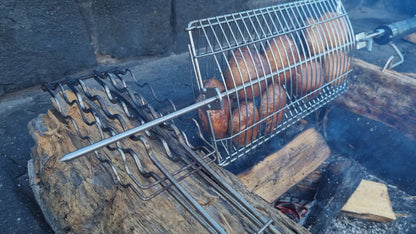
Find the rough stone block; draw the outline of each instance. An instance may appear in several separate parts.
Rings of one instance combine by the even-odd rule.
[[[78,9],[76,2],[68,0],[56,1],[43,1],[39,0],[27,1],[20,1],[6,0],[0,2],[0,45],[0,69],[1,73],[0,82],[0,89],[9,92],[44,82],[62,78],[65,74],[70,74],[95,65],[95,59],[90,42],[89,36]]]
[[[171,50],[172,40],[171,17],[171,2],[164,0],[147,0],[143,1],[127,0],[121,1],[109,0],[103,1],[94,1],[92,5],[98,40],[98,49],[101,54],[113,56],[117,58],[124,58],[141,56],[166,54]]]

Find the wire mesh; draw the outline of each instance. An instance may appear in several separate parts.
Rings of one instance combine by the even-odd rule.
[[[351,51],[355,46],[354,34],[348,16],[339,0],[305,0],[189,22],[188,30],[190,41],[190,54],[195,76],[194,83],[200,93],[206,88],[218,87],[223,99],[222,115],[218,115],[218,110],[206,109],[198,113],[203,127],[210,137],[217,152],[218,164],[224,166],[251,152],[255,149],[298,121],[335,98],[347,90],[347,77],[350,72]]]

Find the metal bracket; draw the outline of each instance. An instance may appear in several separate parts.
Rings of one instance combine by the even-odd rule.
[[[372,51],[373,44],[374,40],[374,38],[379,36],[383,34],[385,30],[379,29],[372,33],[370,33],[362,32],[354,36],[357,43],[356,45],[356,49],[361,49],[367,47],[368,52],[369,51]]]
[[[373,39],[366,36],[369,35],[365,32],[358,33],[360,34],[355,35],[355,39],[357,43],[356,44],[356,49],[361,49],[367,47],[368,52],[369,51],[373,51],[372,50]]]
[[[203,100],[211,98],[216,96],[220,97],[220,98],[206,105],[206,109],[211,110],[221,110],[223,107],[223,102],[221,96],[221,94],[218,88],[205,88],[201,90],[201,92]]]
[[[386,69],[388,69],[390,70],[397,66],[403,63],[405,60],[403,55],[397,46],[391,42],[389,42],[389,44],[393,49],[398,56],[399,56],[400,60],[395,63],[393,63],[393,61],[395,57],[394,55],[390,56],[386,63],[385,64],[382,70],[383,73]]]

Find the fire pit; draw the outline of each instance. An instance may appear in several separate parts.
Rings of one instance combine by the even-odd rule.
[[[235,190],[216,172],[212,163],[225,166],[248,157],[255,157],[256,150],[276,136],[347,90],[351,57],[347,54],[354,48],[371,47],[373,40],[383,45],[395,36],[413,29],[416,23],[414,19],[380,27],[372,33],[361,33],[355,36],[341,1],[301,1],[190,22],[187,29],[190,40],[190,57],[196,80],[196,90],[200,93],[194,104],[178,109],[170,99],[160,100],[149,83],[139,83],[131,70],[116,69],[84,75],[46,84],[42,89],[50,93],[55,107],[79,138],[91,145],[68,153],[69,148],[59,147],[50,152],[43,149],[49,157],[56,159],[56,154],[67,153],[59,161],[64,162],[73,160],[92,152],[97,162],[89,161],[92,165],[98,162],[111,172],[113,181],[125,188],[129,188],[142,200],[157,206],[156,198],[171,196],[209,232],[222,233],[227,229],[238,229],[277,232],[286,228],[281,221],[271,219],[256,210],[240,193],[244,191]],[[272,159],[281,157],[278,153],[269,156],[257,166],[239,177],[248,188],[270,203],[273,199],[266,187],[287,175],[281,174],[275,178],[267,176],[283,169],[267,166],[267,160],[279,164],[280,160]],[[214,192],[210,197],[222,196],[219,205],[206,208],[186,188],[185,182],[207,183]],[[248,222],[241,227],[235,227],[223,218],[221,222],[206,210],[211,208],[235,216],[234,212],[222,206],[224,202],[238,211]],[[279,200],[275,206],[299,222],[308,212],[307,205]],[[172,122],[176,118],[184,123],[190,122],[198,136],[193,140]],[[133,87],[149,89],[155,103],[161,103],[165,110],[161,112],[153,107],[142,94]],[[63,141],[59,122],[50,113],[45,121],[46,128],[57,127],[58,134],[53,135]],[[75,182],[72,175],[56,175],[52,176],[78,184],[90,169],[86,168]],[[369,105],[358,98],[348,97],[343,105]],[[314,156],[316,165],[302,173],[309,174],[328,156]],[[123,224],[123,228],[147,228],[146,225],[134,225],[133,220]],[[48,171],[38,170],[32,179],[45,180],[44,176]],[[56,196],[56,202],[77,206],[78,202],[74,203]],[[83,192],[84,196],[94,200],[97,193]],[[296,180],[285,185],[292,186],[300,181],[303,177],[294,176]],[[383,70],[399,65],[390,60]],[[310,156],[305,155],[291,160],[311,160]],[[198,109],[199,121],[189,112]],[[74,167],[67,169],[59,167],[58,171],[77,171]],[[79,145],[71,138],[70,142],[60,143],[66,145]],[[72,219],[59,225],[70,225],[77,221]],[[154,225],[156,229],[174,227]],[[52,210],[52,218],[61,214]],[[298,165],[291,170],[304,170]],[[268,179],[263,185],[261,176]],[[296,150],[307,152],[301,146]],[[250,186],[253,177],[256,186]],[[196,184],[190,183],[194,189],[198,190]],[[349,93],[361,89],[361,85]],[[97,150],[106,147],[104,153]],[[50,167],[41,163],[38,167]],[[378,117],[378,112],[370,113]],[[114,158],[112,154],[120,154]]]
[[[99,213],[111,206],[107,211],[128,210],[125,206],[135,207],[166,195],[174,201],[172,209],[180,208],[183,220],[176,215],[172,223],[189,222],[211,232],[243,230],[257,232],[292,229],[301,232],[306,231],[288,219],[274,213],[270,208],[274,206],[313,231],[349,229],[359,231],[372,225],[380,230],[406,231],[405,226],[411,226],[414,202],[411,194],[415,192],[411,179],[413,156],[415,148],[410,107],[414,106],[412,99],[412,81],[399,74],[386,72],[386,76],[399,77],[400,81],[389,83],[387,92],[401,92],[404,97],[392,99],[387,95],[379,99],[370,99],[382,93],[372,84],[380,74],[370,66],[358,60],[352,62],[353,74],[350,69],[350,58],[342,62],[341,71],[333,80],[313,81],[314,88],[303,91],[301,79],[311,64],[324,61],[324,57],[332,56],[332,62],[351,51],[356,42],[346,11],[335,1],[312,1],[304,5],[295,3],[192,22],[187,29],[191,35],[190,66],[196,77],[182,83],[186,87],[185,94],[174,102],[164,99],[177,90],[160,88],[164,82],[148,80],[156,89],[146,84],[139,70],[121,68],[71,77],[43,86],[51,94],[56,110],[31,123],[30,128],[38,146],[29,170],[37,199],[54,230],[71,230],[71,225],[83,223],[78,216],[67,213],[61,221],[54,219],[62,215],[47,211],[52,204],[45,200],[48,194],[50,199],[73,195],[64,192],[68,187],[82,203],[64,203],[81,213],[95,210]],[[327,153],[313,156],[314,169],[303,171],[299,163],[292,167],[299,171],[313,176],[297,182],[260,214],[257,208],[266,206],[263,201],[237,185],[235,177],[217,166],[217,164],[239,176],[272,157],[276,157],[286,147],[293,147],[296,138],[313,129]],[[389,186],[389,191],[398,220],[393,224],[372,223],[339,216],[339,209],[352,193],[362,178],[396,186]],[[321,12],[314,16],[324,15],[329,10],[338,14],[330,18],[284,24],[283,31],[259,32],[255,30],[270,25],[267,20],[269,14],[279,12],[295,12],[301,20],[305,15],[298,9],[310,9]],[[338,34],[337,39],[326,41],[334,47],[322,52],[316,50],[321,46],[308,45],[305,36],[312,27],[326,24],[333,21],[347,34]],[[274,38],[283,35],[293,41],[302,52],[291,51],[294,60],[273,72],[272,61],[278,66],[275,54],[267,59],[267,49],[278,50],[277,57],[288,56],[277,48],[280,42],[286,50],[285,40]],[[223,136],[218,135],[211,113],[225,107],[229,108],[230,114],[226,119],[232,120],[236,112],[238,121],[227,128]],[[238,84],[238,77],[250,63],[259,64],[253,81]],[[244,39],[244,30],[253,31],[255,36],[246,42],[235,35],[240,25],[246,27],[240,35]],[[111,140],[81,153],[75,150],[106,138]],[[216,77],[225,88],[203,87],[211,77]],[[249,117],[250,101],[258,112],[254,112],[254,123],[241,119]],[[137,219],[145,223],[143,227],[151,227],[149,220],[161,218],[147,215]],[[115,222],[107,225],[117,225],[125,231],[138,227]],[[185,59],[183,55],[170,58],[166,61],[178,60],[183,69]],[[101,199],[90,197],[95,202],[87,203],[90,192],[103,195]],[[158,200],[152,209],[164,209],[169,206]],[[351,91],[334,103],[327,103],[346,91],[349,86]],[[261,105],[279,104],[263,114]],[[201,91],[202,98],[195,103],[189,101],[193,90],[195,99]],[[203,114],[209,117],[205,126],[200,122]],[[362,83],[363,74],[371,74],[371,78]],[[317,145],[304,140],[304,145],[313,147]],[[200,114],[192,111],[201,107],[205,108]],[[125,192],[125,198],[119,197],[117,190]],[[345,44],[335,45],[343,38],[347,38]],[[223,212],[224,216],[217,216],[213,209]],[[144,129],[129,131],[135,127],[144,125]],[[92,152],[86,157],[79,157],[87,151]],[[381,85],[387,84],[388,79],[382,78]],[[158,61],[149,64],[157,69]],[[299,161],[311,159],[301,155]],[[393,105],[385,105],[384,100],[389,100]],[[50,159],[36,156],[53,155]],[[237,74],[231,70],[233,66],[237,66]],[[171,121],[173,115],[177,118],[174,125]],[[352,75],[349,85],[345,78]],[[224,45],[211,42],[226,41]],[[50,190],[45,190],[44,184],[48,184]],[[296,80],[288,82],[295,74]],[[284,102],[279,95],[283,92]]]

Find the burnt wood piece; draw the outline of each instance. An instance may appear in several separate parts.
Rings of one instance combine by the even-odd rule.
[[[82,233],[207,233],[206,229],[167,192],[162,193],[150,200],[146,201],[140,200],[131,189],[116,183],[110,168],[98,160],[93,153],[64,163],[59,161],[64,154],[89,144],[86,140],[80,139],[76,134],[73,125],[65,123],[60,115],[54,111],[50,111],[30,122],[29,129],[36,143],[32,150],[32,158],[29,162],[28,171],[30,178],[30,182],[36,198],[48,222],[55,232]],[[223,229],[230,233],[240,233],[256,231],[252,224],[225,201],[223,197],[208,183],[196,174],[192,174],[180,183]],[[306,229],[291,220],[257,196],[247,190],[244,186],[234,175],[215,165],[211,165],[212,169],[237,191],[254,207],[268,219],[273,219],[273,225],[283,233],[309,233]],[[100,140],[100,135],[95,126],[84,125],[79,112],[78,107],[68,106],[65,111],[69,114],[79,123],[80,131],[95,141]],[[159,141],[148,139],[152,144],[153,152],[156,158],[171,172],[181,166],[167,158]],[[157,171],[146,154],[146,150],[142,144],[126,139],[123,144],[128,146],[138,152],[146,170],[152,170]],[[124,165],[119,154],[105,148],[99,151],[102,157],[112,158],[113,164],[118,171],[124,171]],[[154,130],[163,133],[169,144],[176,143],[176,147],[171,147],[176,153],[186,153],[183,143],[175,142],[170,132],[163,128],[159,128]],[[118,131],[122,130],[120,124],[117,120],[111,121],[107,119],[109,125]],[[109,112],[122,114],[121,109],[113,105]],[[137,173],[137,169],[131,172],[144,183],[148,181]],[[131,183],[127,175],[120,172],[120,177],[125,181]],[[139,124],[132,120],[128,120],[126,124],[130,127]],[[98,104],[84,99],[89,107],[93,107]],[[86,115],[87,120],[92,121],[92,115]],[[130,157],[126,160],[133,166],[133,161]],[[104,115],[97,111],[96,115]]]
[[[330,150],[325,141],[322,137],[315,129],[311,128],[303,132],[293,140],[280,150],[268,156],[262,161],[249,170],[237,176],[249,190],[259,195],[269,203],[273,202],[292,187],[297,184],[322,164],[330,156]]]
[[[381,73],[381,68],[372,64],[366,62],[359,59],[352,60],[353,73],[350,75],[349,86],[349,90],[343,95],[335,100],[335,103],[353,112],[374,120],[379,121],[386,125],[397,129],[410,138],[416,140],[416,79],[389,69]]]
[[[321,182],[318,186],[314,204],[311,208],[303,223],[313,233],[334,233],[328,228],[335,217],[339,216],[340,210],[357,187],[362,179],[365,175],[361,167],[357,162],[341,157],[332,157],[330,163],[323,172]]]

